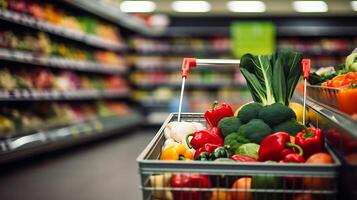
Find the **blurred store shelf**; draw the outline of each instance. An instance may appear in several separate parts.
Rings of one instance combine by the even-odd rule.
[[[129,114],[119,116],[99,117],[98,118],[67,126],[48,130],[40,130],[30,134],[23,136],[5,138],[0,140],[0,162],[4,162],[44,151],[48,151],[51,148],[57,148],[70,145],[87,140],[106,136],[119,133],[127,128],[135,126],[143,122],[143,117],[134,111]]]
[[[0,90],[0,101],[21,101],[32,100],[30,101],[37,100],[47,100],[51,101],[56,100],[79,100],[94,99],[98,99],[107,98],[105,99],[114,98],[126,98],[130,96],[129,90],[125,89],[120,90],[84,90],[62,91],[40,90]]]
[[[112,22],[136,32],[147,35],[152,35],[152,36],[161,34],[162,30],[157,29],[148,26],[138,19],[128,14],[122,12],[118,7],[103,3],[99,1],[93,0],[64,0],[69,4],[92,13],[95,15],[102,17]]]
[[[11,61],[38,65],[64,69],[71,69],[79,71],[92,72],[108,74],[121,74],[126,73],[127,69],[126,66],[120,66],[114,65],[104,64],[93,62],[83,61],[68,59],[56,56],[49,56],[33,54],[28,52],[18,50],[2,49],[0,47],[0,59]]]
[[[69,28],[62,26],[57,25],[41,20],[35,18],[26,14],[16,12],[4,9],[0,9],[0,18],[7,21],[43,31],[63,37],[81,42],[91,46],[103,48],[115,51],[122,51],[126,49],[125,45],[121,43],[116,42],[94,35],[85,33]]]

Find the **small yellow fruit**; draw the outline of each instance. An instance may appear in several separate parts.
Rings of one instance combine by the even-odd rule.
[[[303,105],[300,104],[295,102],[291,102],[290,101],[289,106],[295,113],[297,118],[297,121],[302,123],[303,119]],[[306,116],[308,116],[308,115],[306,112]],[[307,112],[307,110],[305,111]]]

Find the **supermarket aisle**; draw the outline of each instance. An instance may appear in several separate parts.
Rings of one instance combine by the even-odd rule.
[[[86,200],[137,199],[141,199],[141,194],[139,190],[139,177],[136,159],[138,155],[153,137],[154,131],[140,130],[126,136],[113,137],[107,140],[83,146],[79,148],[71,149],[63,153],[56,153],[47,157],[43,156],[32,163],[19,166],[5,173],[2,169],[0,180],[0,196],[2,200],[23,199],[50,200],[60,200],[67,199]]]

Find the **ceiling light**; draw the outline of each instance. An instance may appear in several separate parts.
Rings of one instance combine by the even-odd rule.
[[[293,4],[293,8],[294,8],[296,12],[302,12],[306,13],[317,12],[326,12],[328,11],[328,7],[326,3],[323,1],[294,1]]]
[[[226,8],[232,12],[247,12],[245,13],[252,12],[265,12],[266,8],[265,3],[261,1],[229,1],[226,6],[228,7]]]
[[[174,1],[171,5],[172,9],[177,12],[208,12],[211,10],[211,6],[209,2],[205,1]]]
[[[121,1],[120,7],[121,11],[131,13],[141,13],[152,12],[156,9],[156,5],[154,2],[150,1],[123,1],[122,3]]]
[[[353,10],[356,11],[357,11],[357,1],[351,1],[351,5]]]

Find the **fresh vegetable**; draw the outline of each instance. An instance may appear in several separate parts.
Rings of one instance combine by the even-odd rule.
[[[211,159],[214,160],[220,158],[229,158],[229,154],[226,148],[224,147],[219,147],[215,149],[211,154]]]
[[[257,159],[254,158],[246,155],[235,154],[237,155],[233,155],[231,158],[232,160],[240,162],[257,162]]]
[[[181,122],[173,121],[175,122],[171,122],[165,127],[164,132],[164,134],[166,139],[172,138],[176,142],[185,144],[185,138],[187,134],[188,133],[192,133],[200,130],[204,130],[205,128],[201,123],[193,122]]]
[[[248,87],[252,95],[254,101],[261,103],[264,105],[269,105],[276,102],[288,105],[300,76],[302,72],[302,68],[300,63],[302,58],[302,55],[298,53],[289,51],[279,52],[272,55],[261,55],[255,56],[251,54],[246,54],[241,57],[240,66],[240,70],[247,82]]]
[[[348,73],[340,75],[337,76],[332,79],[325,82],[321,84],[322,86],[329,87],[338,87],[336,88],[342,87],[346,87],[352,85],[357,84],[357,72],[348,72]]]
[[[191,133],[186,135],[186,143],[188,144],[189,148],[193,148],[197,150],[198,149],[202,147],[206,144],[208,143],[213,144],[215,144],[219,146],[223,146],[223,140],[222,136],[220,132],[220,129],[216,127],[213,127],[207,130],[202,130]],[[191,141],[189,141],[189,138],[192,137]]]
[[[292,118],[296,119],[296,116],[293,110],[286,106],[280,103],[274,103],[274,104],[263,107],[259,113],[259,119],[261,119],[267,124],[271,127],[273,127],[287,120]]]
[[[252,143],[242,144],[236,151],[236,154],[245,155],[251,157],[255,159],[258,159],[258,153],[260,146],[258,144]]]
[[[211,160],[211,154],[207,152],[201,152],[199,155],[194,157],[194,160],[204,161],[208,161]]]
[[[176,200],[187,199],[210,199],[211,195],[211,193],[212,192],[195,190],[195,188],[197,189],[198,188],[202,189],[207,188],[211,188],[212,186],[211,182],[208,176],[207,175],[195,174],[174,174],[171,179],[171,187],[172,187],[179,190],[172,191],[174,199]],[[183,190],[183,189],[187,189],[188,190]]]
[[[226,148],[224,147],[217,147],[212,151],[211,147],[212,148],[216,146],[210,146],[208,143],[206,146],[207,148],[203,150],[198,150],[197,154],[194,155],[195,160],[207,161],[208,160],[215,160],[221,158],[229,158],[229,154]]]
[[[252,120],[248,122],[248,123],[241,126],[238,131],[239,133],[244,135],[249,141],[259,144],[262,140],[265,137],[272,133],[272,131],[270,127],[263,121],[259,119],[252,119]]]
[[[327,164],[332,163],[334,162],[332,157],[327,153],[323,153],[319,152],[321,153],[316,153],[310,156],[306,161],[306,163],[315,164]]]
[[[243,124],[247,123],[251,120],[253,119],[257,119],[260,111],[263,107],[260,103],[258,103],[252,102],[254,103],[250,103],[242,107],[238,113],[239,118]]]
[[[185,146],[181,144],[177,144],[167,148],[161,153],[160,160],[181,160],[192,159],[193,155]]]
[[[283,186],[283,180],[281,177],[272,175],[267,175],[263,176],[253,176],[252,179],[252,188],[257,189],[281,189]],[[258,192],[254,194],[254,198],[257,199],[281,199],[282,195],[282,193],[276,193],[266,192],[262,191],[264,192]]]
[[[204,117],[209,125],[212,127],[217,127],[219,121],[225,117],[232,117],[234,114],[232,109],[231,106],[225,103],[223,103],[220,105],[219,106],[217,101],[215,101],[212,106],[212,109],[206,111],[204,115]]]
[[[235,151],[242,145],[250,142],[244,135],[244,133],[232,133],[225,137],[224,142],[224,146],[229,146],[228,151],[230,155],[236,154],[235,153]]]
[[[303,130],[295,136],[295,143],[301,147],[303,149],[305,158],[309,158],[312,154],[322,152],[324,149],[324,139],[323,134],[321,129],[308,127],[307,130]]]
[[[343,112],[344,112],[353,116],[357,116],[357,105],[355,102],[355,99],[357,99],[357,84],[354,84],[352,88],[352,85],[350,86],[351,88],[347,88],[340,90],[337,94],[337,99],[339,103],[340,110]],[[353,118],[357,121],[357,117]]]
[[[347,71],[352,71],[357,72],[357,52],[354,52],[357,50],[355,49],[353,53],[352,53],[348,56],[346,57],[345,66]]]
[[[248,102],[242,105],[238,108],[235,110],[234,115],[236,117],[237,117],[239,112],[244,106],[253,102],[253,101],[249,102]]]
[[[289,134],[294,136],[301,131],[305,129],[305,127],[301,124],[299,123],[294,119],[293,118],[279,124],[273,128],[273,132],[285,132],[289,133]]]
[[[237,132],[239,128],[242,124],[242,123],[239,118],[235,117],[226,117],[222,119],[221,119],[218,124],[218,128],[220,129],[223,136],[224,137],[225,137],[230,134],[234,132]]]
[[[275,161],[279,161],[283,159],[286,155],[294,152],[293,148],[301,149],[302,148],[295,144],[291,143],[289,134],[284,132],[278,132],[276,133],[268,136],[264,138],[262,142],[260,143],[260,147],[258,153],[259,157],[258,158],[259,161],[266,161],[270,160]]]
[[[207,144],[203,145],[204,146],[200,148],[195,151],[194,158],[196,159],[202,152],[206,152],[210,154],[217,148],[221,146],[215,144],[205,143]]]
[[[320,190],[331,189],[333,186],[333,181],[336,181],[332,178],[318,178],[310,177],[306,177],[303,179],[303,183],[305,187],[305,188],[313,190]],[[329,154],[325,153],[316,153],[309,157],[306,162],[308,164],[329,164],[333,163],[333,159],[332,158]]]
[[[242,177],[244,178],[240,178],[236,181],[234,183],[232,187],[233,191],[235,188],[236,190],[232,192],[232,199],[237,200],[243,199],[244,200],[252,200],[254,199],[253,194],[251,191],[249,191],[252,187],[252,178],[248,177]],[[240,191],[237,190],[238,188]]]
[[[288,154],[284,157],[282,161],[279,162],[288,163],[304,163],[305,161],[304,156],[303,158],[302,153],[296,154],[298,153],[292,153]]]
[[[224,188],[219,188],[215,189],[212,193],[212,195],[211,200],[232,200],[232,196],[230,191],[225,191],[228,189]]]
[[[149,179],[151,187],[155,188],[154,189],[152,192],[153,197],[159,199],[171,200],[173,199],[172,194],[170,190],[164,190],[166,191],[160,190],[158,189],[160,188],[167,187],[171,187],[169,186],[171,178],[172,175],[169,173],[165,174],[155,175],[150,175]]]

